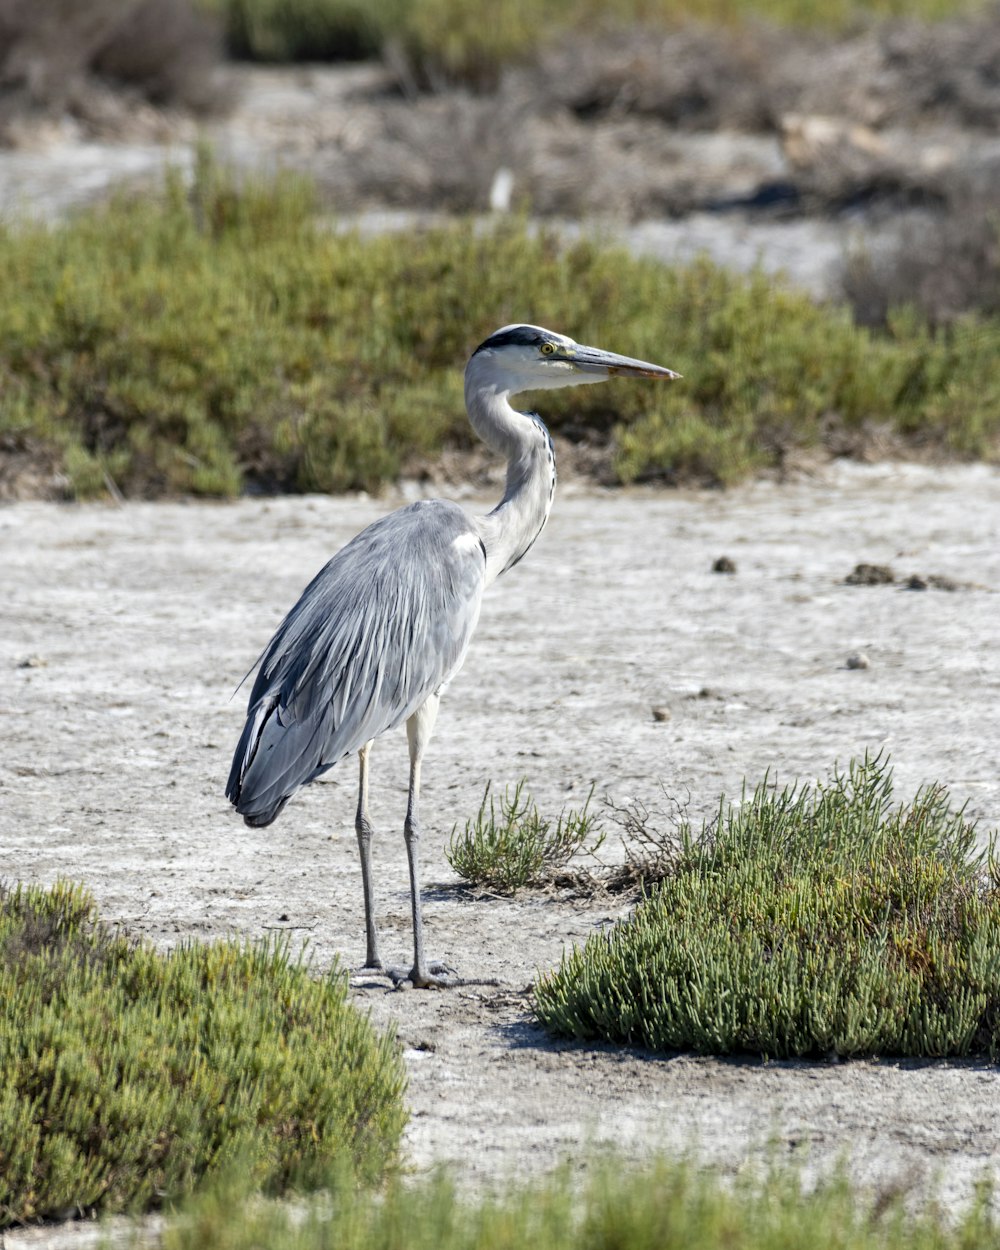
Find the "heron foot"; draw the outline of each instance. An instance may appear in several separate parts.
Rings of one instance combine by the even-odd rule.
[[[421,989],[439,989],[452,988],[463,983],[454,970],[442,962],[432,962],[423,970],[415,966],[409,970],[398,968],[386,968],[385,972],[392,980],[396,989],[416,988]]]

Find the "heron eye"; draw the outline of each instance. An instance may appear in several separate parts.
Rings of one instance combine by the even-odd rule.
[[[541,354],[548,356],[552,355],[556,350],[554,342],[544,342],[540,348]]]

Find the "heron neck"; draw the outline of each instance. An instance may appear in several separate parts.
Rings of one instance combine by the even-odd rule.
[[[486,580],[488,584],[517,563],[532,545],[544,528],[553,500],[556,477],[554,454],[548,431],[539,419],[517,411],[509,403],[508,392],[490,386],[472,387],[466,378],[466,402],[471,422],[479,437],[507,460],[506,486],[502,500],[488,515],[475,518],[485,548],[487,560]]]

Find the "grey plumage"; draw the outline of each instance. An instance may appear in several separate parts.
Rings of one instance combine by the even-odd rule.
[[[419,986],[447,984],[424,959],[420,903],[418,798],[422,757],[433,730],[440,694],[462,665],[477,622],[484,588],[524,557],[545,525],[554,496],[555,464],[551,438],[538,416],[516,412],[508,398],[522,391],[601,381],[616,375],[668,378],[679,376],[658,366],[591,348],[534,325],[505,326],[477,347],[466,368],[465,393],[470,420],[480,437],[507,460],[506,490],[498,506],[486,516],[469,516],[456,503],[423,501],[400,509],[369,526],[337,553],[309,584],[262,654],[225,792],[249,826],[270,824],[297,790],[353,752],[359,754],[360,780],[356,827],[361,857],[366,919],[367,966],[382,968],[375,925],[371,848],[374,832],[367,809],[369,755],[374,739],[405,722],[410,754],[410,789],[404,830],[410,873],[414,960],[409,972],[388,971]]]
[[[423,501],[401,508],[367,527],[326,564],[282,622],[261,658],[249,701],[247,721],[235,754],[226,794],[251,826],[269,825],[295,791],[360,747],[403,723],[460,669],[478,619],[485,578],[485,550],[468,517],[458,505],[443,501]],[[471,541],[456,546],[464,535]]]

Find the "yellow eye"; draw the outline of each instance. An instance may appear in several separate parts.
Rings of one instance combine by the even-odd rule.
[[[553,354],[556,349],[555,344],[551,342],[545,342],[541,345],[540,350],[541,354],[548,356]]]

